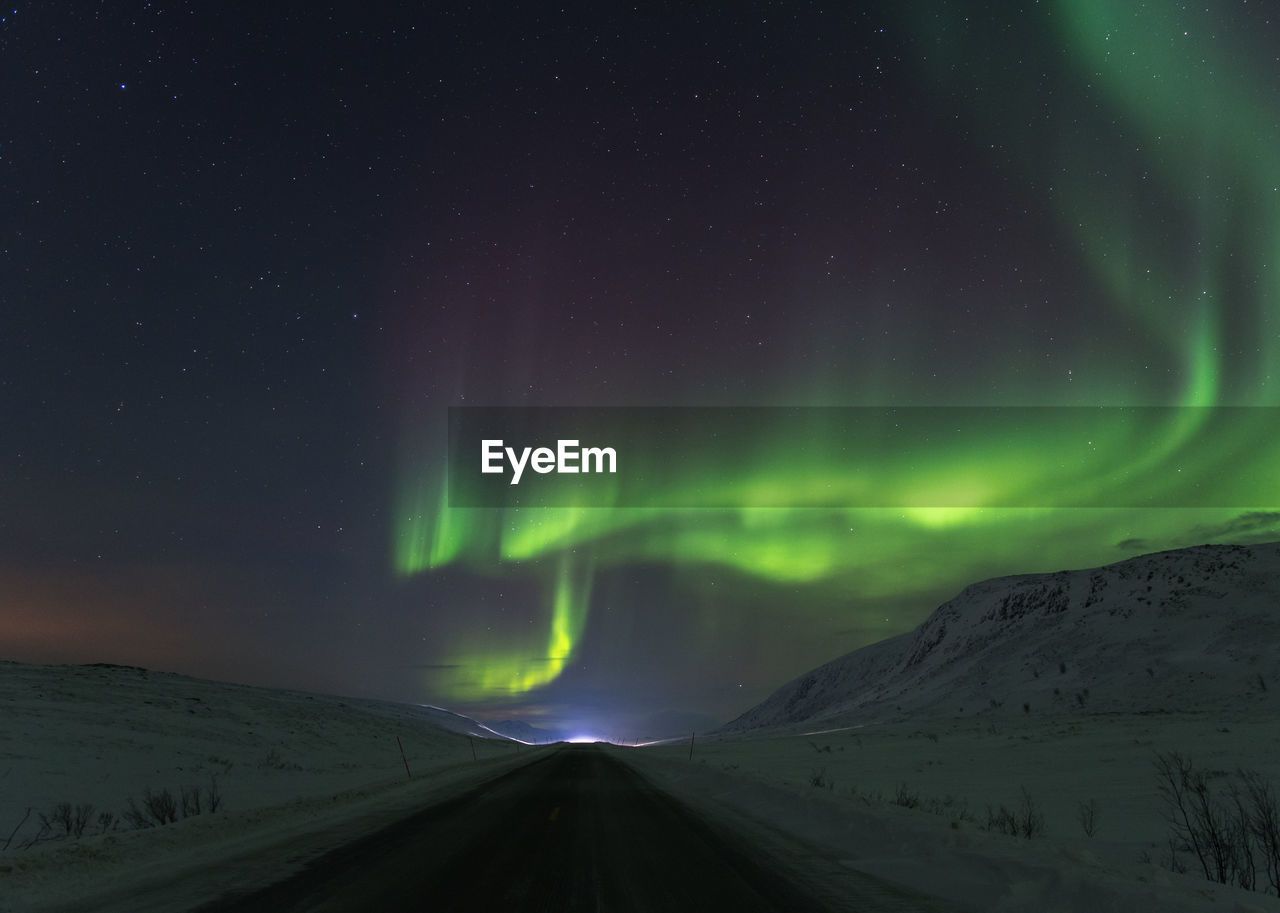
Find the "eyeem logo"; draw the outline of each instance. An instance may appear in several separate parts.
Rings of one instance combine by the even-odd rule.
[[[449,407],[445,503],[448,508],[642,508],[646,509],[831,508],[1206,508],[1254,511],[1280,503],[1280,407],[477,407]],[[1176,454],[1163,449],[1171,434],[1185,440]],[[1223,471],[1228,450],[1232,471]]]
[[[547,447],[532,448],[525,447],[517,453],[515,448],[505,447],[502,439],[483,439],[481,443],[481,473],[500,474],[505,472],[504,460],[510,463],[513,473],[510,485],[518,485],[527,466],[540,474],[554,472],[562,474],[593,473],[616,473],[616,453],[613,447],[599,448],[595,447],[579,448],[579,440],[559,439],[555,450]]]

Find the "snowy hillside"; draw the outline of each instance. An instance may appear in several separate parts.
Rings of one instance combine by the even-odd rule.
[[[843,656],[792,681],[720,730],[729,733],[794,724],[839,726],[922,714],[931,716],[1052,712],[1149,712],[1237,708],[1270,700],[1267,688],[1280,689],[1280,656],[1273,647],[1280,639],[1280,542],[1250,546],[1208,545],[1140,556],[1101,568],[991,579],[969,586],[914,630]]]
[[[242,686],[123,666],[42,666],[0,662],[0,707],[3,711],[0,817],[6,837],[30,806],[35,811],[13,836],[13,844],[32,838],[39,829],[38,815],[60,801],[91,803],[100,811],[120,813],[130,796],[140,800],[147,789],[207,788],[216,779],[225,807],[238,809],[405,775],[405,761],[422,769],[471,758],[469,737],[489,737],[498,751],[498,737],[474,720],[435,708]],[[514,750],[503,740],[502,753]]]
[[[12,897],[49,898],[76,891],[97,876],[77,865],[74,879],[68,862],[88,853],[104,864],[115,856],[155,858],[162,844],[192,845],[233,832],[239,839],[261,827],[310,821],[343,805],[425,787],[449,769],[461,775],[520,760],[519,746],[497,736],[471,719],[434,708],[233,685],[124,666],[45,666],[0,662],[0,910],[9,909]],[[148,808],[147,797],[167,793],[176,801],[175,822],[139,830],[128,812]],[[64,803],[83,819],[83,840],[70,840],[55,810]]]

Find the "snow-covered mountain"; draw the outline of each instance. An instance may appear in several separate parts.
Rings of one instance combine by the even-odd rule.
[[[944,716],[1009,713],[1207,710],[1280,699],[1280,544],[1208,545],[1144,555],[1100,568],[997,578],[970,585],[914,630],[842,656],[790,682],[720,730],[726,733],[796,724],[841,726],[911,715]]]

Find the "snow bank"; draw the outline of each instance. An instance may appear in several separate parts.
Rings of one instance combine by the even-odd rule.
[[[1,911],[74,910],[184,910],[233,888],[243,889],[276,881],[322,853],[402,817],[406,811],[446,799],[529,760],[532,749],[514,742],[468,735],[475,722],[430,708],[222,684],[133,668],[94,666],[60,667],[0,664],[0,847],[0,907]],[[119,819],[131,797],[140,807],[145,792],[167,789],[176,796],[184,789],[200,789],[204,814],[159,827],[134,831]],[[41,820],[60,802],[92,805],[96,811],[81,839],[41,834]],[[215,782],[223,807],[208,814],[208,791]],[[97,811],[118,816],[102,834]]]
[[[866,873],[982,911],[1090,911],[1275,910],[1276,898],[1207,882],[1198,875],[1177,875],[1162,867],[1166,830],[1151,764],[1155,751],[1180,750],[1211,770],[1255,767],[1280,785],[1280,759],[1274,715],[1226,720],[1193,714],[1161,716],[1040,717],[980,724],[966,720],[925,720],[800,735],[697,741],[691,763],[688,743],[617,751],[654,783],[704,815],[767,846],[829,897],[840,897],[855,883],[850,872]],[[987,804],[1017,806],[1024,785],[1045,816],[1046,836],[1027,840],[984,831]],[[1079,802],[1097,801],[1097,831],[1086,837],[1076,815]],[[899,784],[920,797],[922,807],[908,809],[892,804]]]

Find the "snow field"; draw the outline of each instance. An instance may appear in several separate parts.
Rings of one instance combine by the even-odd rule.
[[[647,748],[624,756],[655,782],[709,816],[733,822],[735,828],[799,837],[820,855],[840,860],[840,865],[893,880],[981,910],[1274,910],[1276,898],[1208,883],[1199,874],[1177,875],[1163,867],[1167,831],[1152,762],[1156,751],[1179,751],[1210,771],[1232,772],[1238,767],[1258,769],[1280,787],[1280,730],[1270,713],[1232,716],[1204,714],[1078,715],[894,721],[835,731],[742,738],[698,738],[690,763],[688,741]],[[1024,785],[1044,816],[1045,835],[1028,840],[985,831],[988,804],[1017,811]],[[1078,819],[1078,804],[1093,799],[1097,808],[1095,836],[1087,837]],[[900,783],[919,797],[920,806],[909,809],[893,804]],[[839,868],[828,866],[816,876],[831,891],[839,891]]]

